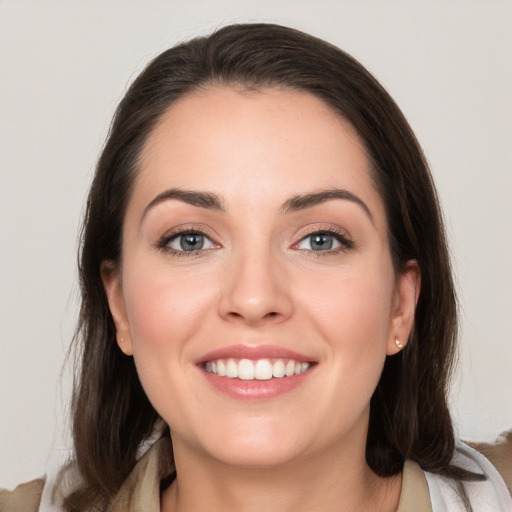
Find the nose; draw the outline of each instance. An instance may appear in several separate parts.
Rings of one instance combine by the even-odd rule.
[[[239,254],[230,260],[226,278],[222,285],[219,309],[221,317],[232,322],[240,322],[252,326],[259,326],[281,322],[289,318],[293,312],[293,304],[290,283],[283,267],[283,263],[279,264],[278,258],[259,250],[258,253],[246,254]]]

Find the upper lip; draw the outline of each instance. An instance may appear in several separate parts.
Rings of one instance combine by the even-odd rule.
[[[237,359],[247,359],[254,360],[274,358],[288,359],[292,359],[298,362],[315,362],[313,358],[307,356],[283,347],[275,345],[250,345],[239,344],[221,348],[210,352],[202,356],[196,360],[195,364],[199,364],[220,359],[226,359],[230,358]]]

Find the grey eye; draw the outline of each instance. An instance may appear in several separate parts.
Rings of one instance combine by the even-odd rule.
[[[179,236],[180,246],[181,249],[187,251],[199,250],[203,248],[204,242],[204,236],[197,234],[187,234]]]
[[[334,241],[332,235],[322,234],[315,234],[310,237],[310,245],[313,250],[328,250],[332,248]]]
[[[333,234],[325,233],[320,232],[309,235],[300,241],[297,247],[301,249],[317,251],[326,251],[334,249],[338,249],[342,245],[340,241]]]
[[[167,246],[174,250],[179,251],[189,252],[212,248],[214,245],[212,241],[207,237],[200,233],[181,233],[171,238],[167,244]]]

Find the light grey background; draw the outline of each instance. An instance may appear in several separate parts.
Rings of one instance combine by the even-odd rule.
[[[377,76],[401,106],[424,147],[438,185],[452,247],[462,310],[462,362],[451,395],[457,432],[467,438],[490,439],[512,423],[511,391],[512,387],[512,153],[512,2],[508,0],[415,1],[285,0],[70,1],[0,0],[0,469],[0,485],[8,487],[42,474],[49,459],[68,446],[65,431],[71,374],[61,369],[76,317],[75,257],[79,222],[87,187],[114,109],[128,83],[150,58],[174,43],[231,22],[264,21],[290,25],[326,39],[353,54]]]

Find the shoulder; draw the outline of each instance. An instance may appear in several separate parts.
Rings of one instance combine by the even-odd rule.
[[[481,445],[474,442],[472,446],[463,442],[458,442],[451,465],[478,475],[483,475],[485,479],[472,481],[462,481],[427,472],[425,474],[428,485],[433,511],[438,512],[457,510],[464,510],[461,495],[466,492],[468,498],[474,510],[483,511],[512,511],[512,499],[504,479],[492,461],[477,448],[481,449]],[[510,458],[512,454],[508,455],[502,452],[501,439],[497,443],[485,444],[487,448],[496,447],[496,452],[503,455],[498,458],[501,462],[501,469],[507,470],[512,462]],[[497,458],[493,455],[493,459]]]
[[[494,443],[467,443],[473,448],[486,457],[492,464],[498,472],[504,481],[510,493],[512,494],[512,430],[502,433]]]
[[[0,512],[37,512],[39,508],[45,480],[41,478],[19,485],[12,491],[0,490]]]
[[[4,489],[0,489],[0,512],[60,512],[64,511],[63,504],[64,497],[75,488],[79,479],[78,471],[75,462],[71,460],[61,464],[61,460],[66,460],[67,454],[60,453],[58,457],[50,455],[49,460],[44,477],[33,480],[29,482],[18,485],[14,490],[10,491]]]

